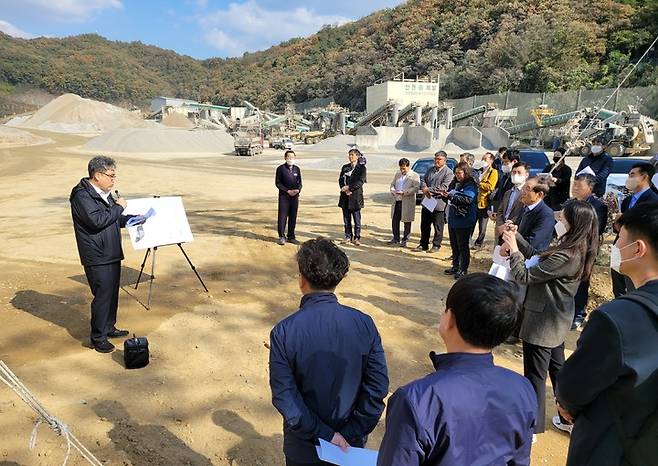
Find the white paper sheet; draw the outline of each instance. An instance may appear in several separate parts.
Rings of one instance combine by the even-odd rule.
[[[493,257],[493,262],[496,264],[509,268],[509,261],[508,257],[503,257],[500,252],[501,250],[501,246],[499,245],[494,248]]]
[[[127,215],[145,215],[151,208],[155,213],[142,225],[127,227],[134,249],[138,250],[173,244],[193,242],[193,236],[186,215],[181,197],[162,197],[160,198],[150,198],[132,199],[127,201],[127,207],[123,213]]]
[[[423,201],[422,199],[421,205],[427,209],[431,212],[433,212],[436,207],[438,203],[438,199],[432,198],[434,197],[426,198],[428,197],[423,197]]]
[[[594,176],[596,176],[595,172],[591,169],[592,168],[588,166],[579,172],[575,175],[578,176],[584,174],[588,174]]]
[[[507,281],[511,281],[512,277],[508,258],[500,255],[501,246],[496,246],[493,253],[493,263],[488,273],[492,275]]]
[[[498,278],[502,279],[506,281],[511,281],[512,278],[510,269],[498,264],[493,263],[488,273],[490,275],[496,276]]]
[[[378,453],[377,451],[362,448],[350,447],[345,453],[338,447],[320,438],[320,445],[315,447],[320,460],[334,464],[344,466],[376,466]]]

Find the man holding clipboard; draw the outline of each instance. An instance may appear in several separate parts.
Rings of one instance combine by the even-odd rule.
[[[446,202],[439,195],[439,191],[447,191],[449,185],[452,181],[454,177],[454,173],[446,164],[447,154],[443,151],[437,151],[434,158],[436,164],[429,168],[425,174],[421,178],[421,187],[424,197],[422,202],[421,219],[421,238],[420,243],[417,249],[428,252],[435,252],[439,250],[443,237],[443,232],[445,221],[445,216]],[[431,250],[429,246],[429,241],[432,224],[434,227],[434,235]]]

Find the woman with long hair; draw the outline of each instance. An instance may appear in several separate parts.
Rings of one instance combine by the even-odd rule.
[[[470,247],[469,242],[472,231],[477,221],[477,201],[478,187],[472,175],[472,169],[467,162],[459,162],[454,171],[455,176],[448,191],[440,191],[439,195],[449,201],[448,216],[448,226],[450,242],[452,253],[452,267],[443,272],[454,275],[455,279],[459,279],[468,273],[468,268],[470,264]]]
[[[571,201],[565,204],[561,217],[555,228],[558,238],[554,246],[543,252],[538,252],[519,235],[513,225],[503,233],[503,250],[509,251],[512,278],[518,283],[527,287],[523,307],[524,313],[519,335],[523,342],[523,353],[524,375],[532,384],[538,398],[538,413],[535,433],[543,433],[545,429],[545,404],[547,371],[554,388],[557,374],[564,363],[564,342],[572,323],[574,311],[574,297],[581,281],[589,280],[599,245],[598,222],[594,208],[586,201]]]

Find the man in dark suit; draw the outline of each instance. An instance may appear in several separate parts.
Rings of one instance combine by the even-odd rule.
[[[524,206],[521,214],[515,223],[518,224],[518,233],[534,248],[538,251],[543,251],[547,249],[553,237],[554,229],[556,221],[554,211],[543,201],[549,191],[549,187],[544,183],[539,182],[539,178],[531,177],[526,181],[521,192],[521,201]]]
[[[523,209],[523,204],[521,201],[521,191],[528,178],[530,171],[530,166],[524,162],[518,162],[514,164],[511,172],[510,181],[512,188],[505,192],[500,203],[498,204],[496,214],[492,217],[496,222],[496,232],[500,245],[502,242],[500,239],[505,228],[505,224],[509,222],[513,223],[521,213]]]
[[[600,199],[593,195],[593,190],[596,183],[596,178],[589,174],[583,174],[575,177],[572,189],[572,193],[575,199],[587,202],[592,205],[595,210],[599,224],[599,235],[602,236],[607,225],[608,211],[608,207]],[[574,298],[575,304],[575,310],[574,321],[572,325],[572,330],[576,330],[580,328],[586,317],[586,309],[588,302],[588,296],[590,280],[582,281]]]
[[[279,191],[278,202],[278,245],[284,245],[286,241],[285,230],[287,222],[288,230],[287,241],[293,244],[299,244],[295,237],[295,230],[299,201],[299,197],[302,187],[302,180],[300,168],[294,164],[295,154],[293,150],[287,150],[284,155],[285,163],[277,167],[275,178],[275,184]]]
[[[579,340],[575,352],[567,359],[557,377],[556,395],[561,415],[573,424],[566,466],[601,465],[655,465],[657,459],[658,403],[658,309],[658,203],[644,202],[626,211],[619,220],[620,232],[616,246],[618,253],[613,255],[615,266],[637,286],[636,290],[601,306],[592,314]],[[555,427],[566,430],[563,423],[554,418]]]
[[[328,464],[320,462],[315,447],[321,438],[346,450],[350,446],[363,447],[369,434],[376,426],[384,409],[384,399],[387,395],[389,383],[385,358],[380,336],[372,318],[356,309],[341,305],[333,292],[349,270],[349,261],[345,253],[327,239],[319,238],[302,243],[296,257],[299,273],[299,287],[303,295],[299,310],[277,324],[270,333],[270,382],[273,404],[283,417],[284,440],[283,447],[287,466],[316,466]]]
[[[91,307],[91,327],[90,338],[92,347],[97,351],[103,353],[112,352],[115,347],[107,338],[119,338],[129,334],[128,330],[120,330],[115,327],[117,318],[118,296],[120,282],[121,262],[124,257],[122,250],[120,228],[124,226],[130,217],[122,214],[128,203],[121,197],[115,200],[111,195],[116,176],[116,162],[111,158],[103,156],[96,156],[88,162],[88,178],[83,178],[72,190],[70,197],[71,210],[75,236],[80,258],[93,296]]]
[[[626,187],[630,193],[621,203],[621,212],[622,214],[638,205],[641,205],[645,203],[658,201],[658,195],[651,190],[651,180],[655,172],[653,167],[650,163],[642,162],[633,165],[630,171],[626,183]],[[613,293],[615,297],[619,297],[629,291],[633,290],[634,286],[631,280],[627,277],[615,270],[611,268],[611,274]]]

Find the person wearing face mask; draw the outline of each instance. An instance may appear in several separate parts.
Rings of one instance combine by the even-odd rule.
[[[530,170],[530,166],[524,162],[517,162],[512,169],[510,179],[513,187],[505,193],[500,203],[495,217],[496,221],[496,232],[499,239],[505,229],[506,224],[514,222],[522,212],[524,207],[521,201],[521,191],[523,186],[528,178]]]
[[[567,149],[561,148],[557,148],[553,155],[553,164],[549,164],[544,169],[544,173],[552,173],[552,178],[553,186],[550,187],[549,193],[545,201],[547,205],[555,211],[561,210],[563,204],[569,199],[570,183],[572,175],[572,170],[565,162],[564,155]]]
[[[572,188],[573,197],[577,200],[588,202],[596,211],[599,228],[598,230],[600,241],[607,225],[608,213],[608,206],[592,194],[596,181],[594,176],[587,174],[575,176]],[[585,320],[589,289],[590,284],[589,279],[581,282],[575,297],[575,312],[574,319],[571,330],[579,330]]]
[[[513,188],[513,185],[511,179],[511,173],[514,165],[521,160],[519,154],[507,149],[501,157],[501,167],[499,172],[497,189],[493,197],[489,212],[489,218],[493,221],[497,221],[497,212],[500,205],[506,192]]]
[[[478,186],[477,208],[478,226],[478,235],[474,243],[474,248],[478,249],[482,247],[485,238],[488,221],[488,211],[490,207],[492,195],[498,183],[498,172],[493,168],[494,156],[491,152],[486,152],[480,162],[473,166],[481,170]]]
[[[562,215],[563,234],[556,245],[542,252],[531,246],[519,233],[513,225],[503,233],[503,249],[509,251],[511,275],[515,282],[527,286],[523,305],[524,313],[519,335],[523,342],[523,358],[524,374],[532,384],[538,399],[538,413],[535,434],[545,432],[546,377],[548,372],[554,388],[557,375],[564,361],[564,342],[572,323],[574,310],[574,296],[581,281],[590,279],[598,247],[598,223],[594,209],[588,203],[581,201],[566,202]],[[526,259],[534,258],[534,264],[526,263]]]
[[[658,421],[658,325],[658,227],[658,202],[640,204],[624,213],[618,221],[620,235],[611,253],[611,266],[631,278],[637,289],[600,306],[592,314],[578,341],[576,350],[564,364],[557,378],[556,391],[558,409],[565,420],[573,422],[566,466],[609,465],[645,465],[656,464]]]
[[[447,274],[453,274],[456,280],[466,275],[470,264],[470,256],[469,239],[476,223],[477,211],[477,196],[478,188],[476,183],[473,179],[471,167],[466,162],[460,162],[455,169],[454,187],[448,191],[442,191],[438,194],[445,200],[449,201],[448,218],[449,235],[452,252],[452,267],[443,271]]]
[[[601,197],[605,194],[607,181],[608,177],[612,170],[614,163],[612,157],[605,152],[605,148],[600,141],[595,141],[591,147],[590,154],[582,159],[575,174],[580,174],[584,169],[588,167],[593,171],[596,178],[596,183],[594,193],[597,197]]]
[[[275,184],[279,191],[278,202],[278,222],[277,227],[279,239],[276,244],[283,245],[287,242],[294,244],[299,244],[295,237],[295,230],[299,201],[299,197],[302,187],[302,178],[300,168],[294,164],[295,154],[292,150],[287,150],[284,155],[285,163],[277,167],[275,178]],[[288,232],[287,239],[285,234],[286,222],[288,226]]]
[[[363,185],[366,181],[366,165],[359,163],[360,152],[356,149],[349,149],[348,156],[349,163],[342,166],[338,181],[340,189],[340,194],[338,206],[342,208],[345,237],[345,241],[350,242],[356,246],[360,245],[361,227],[361,210],[364,206]],[[352,219],[354,222],[354,226],[352,230]]]
[[[646,203],[658,201],[658,194],[654,193],[650,188],[651,184],[651,179],[655,173],[651,164],[644,162],[633,164],[626,182],[626,187],[630,193],[621,203],[621,213],[623,214],[639,205]],[[616,298],[635,288],[629,277],[625,277],[612,267],[611,274],[613,293]],[[613,227],[616,233],[620,232],[616,222]]]

